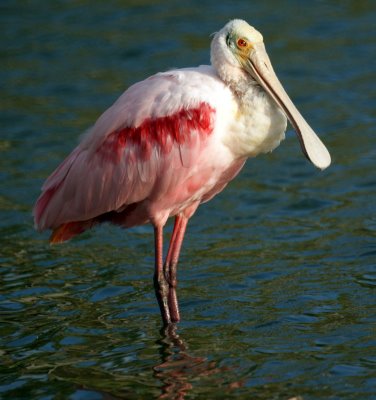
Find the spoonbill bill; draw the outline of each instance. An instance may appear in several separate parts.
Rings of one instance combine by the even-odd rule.
[[[331,162],[329,152],[293,104],[276,76],[265,48],[262,35],[245,21],[237,19],[229,22],[214,35],[211,45],[211,66],[178,69],[156,74],[128,88],[113,105],[102,114],[78,145],[47,179],[34,208],[35,227],[39,230],[52,229],[51,243],[63,242],[105,221],[125,228],[150,223],[154,226],[155,248],[154,286],[164,325],[180,321],[176,292],[178,259],[188,221],[200,204],[208,201],[221,191],[239,173],[247,158],[273,151],[284,138],[288,119],[296,132],[304,155],[318,168],[325,169]],[[163,229],[169,216],[176,218],[166,258],[163,262]]]

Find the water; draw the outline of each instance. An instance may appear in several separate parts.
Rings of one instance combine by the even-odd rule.
[[[376,385],[375,324],[376,247],[375,158],[375,36],[372,30],[376,14],[371,1],[313,2],[253,2],[167,1],[159,5],[146,1],[72,2],[11,1],[1,2],[1,117],[0,162],[1,364],[0,398],[9,399],[147,399],[151,398],[256,399],[374,399]],[[303,158],[293,132],[274,153],[249,161],[240,176],[220,195],[200,209],[190,223],[179,268],[179,294],[183,319],[175,332],[163,332],[152,287],[153,241],[150,226],[126,231],[105,225],[61,246],[49,246],[47,233],[38,235],[32,228],[31,209],[43,181],[75,144],[78,136],[132,83],[158,71],[208,62],[209,35],[233,17],[243,17],[262,31],[276,71],[301,110],[331,150],[334,165],[320,173]]]

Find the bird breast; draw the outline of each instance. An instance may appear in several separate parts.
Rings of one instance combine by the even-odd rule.
[[[236,114],[229,127],[229,133],[225,138],[225,143],[231,150],[236,155],[240,157],[254,157],[260,153],[268,153],[275,149],[285,137],[285,132],[287,125],[287,118],[281,109],[277,106],[266,92],[259,86],[255,84],[251,84],[246,92],[240,96],[234,96],[237,103]]]

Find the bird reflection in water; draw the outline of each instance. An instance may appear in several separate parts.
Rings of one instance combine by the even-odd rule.
[[[217,384],[222,386],[224,384],[223,379],[223,372],[229,371],[229,367],[217,367],[217,361],[210,361],[206,358],[202,357],[194,357],[188,354],[188,348],[183,339],[177,333],[177,328],[175,324],[171,324],[161,330],[162,338],[157,342],[161,345],[160,350],[162,362],[154,367],[154,377],[160,380],[164,384],[161,388],[161,395],[157,398],[162,399],[167,399],[182,400],[189,392],[193,388],[192,381],[212,375],[218,374]],[[234,389],[242,386],[242,381],[234,382],[227,386],[228,390]]]

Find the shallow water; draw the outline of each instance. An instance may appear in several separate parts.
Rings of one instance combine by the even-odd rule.
[[[0,198],[1,328],[0,399],[88,399],[145,398],[288,399],[297,395],[304,399],[373,399],[376,385],[375,330],[376,238],[375,117],[374,33],[375,7],[371,1],[297,2],[229,2],[194,1],[187,4],[169,0],[158,6],[149,1],[72,2],[6,1],[1,2],[1,81]],[[319,133],[331,151],[334,164],[324,172],[316,171],[303,157],[291,129],[286,140],[274,153],[249,161],[239,177],[220,195],[200,208],[190,223],[179,267],[179,295],[183,320],[175,331],[163,332],[153,290],[153,230],[147,226],[125,231],[105,225],[61,246],[49,246],[48,235],[34,232],[30,211],[43,181],[73,147],[78,137],[129,85],[155,72],[170,68],[208,63],[209,35],[232,17],[243,17],[262,31],[276,71],[303,114]]]

